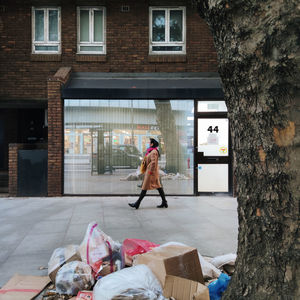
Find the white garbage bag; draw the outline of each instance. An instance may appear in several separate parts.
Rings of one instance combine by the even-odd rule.
[[[116,296],[120,295],[125,292],[129,289],[143,289],[147,291],[150,295],[159,295],[156,297],[160,297],[163,293],[162,288],[158,280],[154,275],[150,269],[145,265],[137,265],[137,266],[126,268],[108,275],[100,279],[95,286],[93,290],[93,300],[112,300]],[[163,298],[148,298],[153,300],[160,299],[165,299]]]

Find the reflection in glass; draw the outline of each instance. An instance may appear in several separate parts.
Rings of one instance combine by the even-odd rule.
[[[150,137],[157,139],[160,144],[159,150],[160,154],[159,164],[162,183],[166,192],[174,194],[193,194],[193,176],[194,122],[190,121],[194,104],[194,100],[64,100],[64,136],[65,142],[64,147],[65,151],[64,170],[64,193],[69,194],[140,194],[139,185],[143,177],[138,175],[138,170],[146,150]]]
[[[170,41],[174,41],[178,42],[183,40],[182,37],[182,10],[171,10],[170,13]]]
[[[44,11],[42,10],[35,10],[35,41],[44,41]]]
[[[94,13],[94,41],[97,42],[102,42],[103,40],[103,11],[95,10]]]
[[[89,11],[87,10],[80,10],[80,42],[89,42]]]
[[[36,44],[35,49],[37,51],[58,51],[58,46],[37,46]]]
[[[103,47],[101,46],[80,46],[80,51],[91,51],[89,52],[93,51],[97,52],[101,52],[103,51]]]
[[[165,41],[165,11],[163,10],[153,10],[152,13],[152,40],[155,42],[160,42]]]
[[[58,11],[56,10],[49,10],[49,41],[58,41]]]
[[[152,49],[154,51],[182,51],[182,46],[153,46]]]

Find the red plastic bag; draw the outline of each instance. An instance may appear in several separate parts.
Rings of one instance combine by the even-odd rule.
[[[134,255],[146,253],[156,247],[161,246],[158,244],[156,244],[146,240],[134,239],[125,239],[122,246],[122,251],[125,262],[125,264],[131,266],[132,264],[132,260]]]

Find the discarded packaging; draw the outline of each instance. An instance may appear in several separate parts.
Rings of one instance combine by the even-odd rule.
[[[216,267],[224,271],[229,275],[232,276],[235,270],[235,263],[237,256],[236,254],[230,253],[228,254],[227,254],[215,257],[211,260],[211,264],[212,264]]]
[[[82,261],[90,265],[95,274],[99,274],[98,273],[101,269],[104,260],[111,261],[111,259],[113,252],[119,252],[121,245],[114,241],[101,230],[96,222],[91,222],[88,226],[84,239],[79,248],[79,251]]]
[[[0,300],[29,300],[33,298],[39,294],[50,282],[49,276],[32,276],[15,274],[0,290]]]
[[[76,299],[77,300],[93,300],[93,292],[91,291],[79,291],[77,296]]]
[[[81,259],[79,255],[77,253],[78,249],[78,245],[69,245],[63,248],[59,248],[55,249],[48,263],[48,274],[51,280],[55,283],[56,274],[61,267],[62,266],[66,263],[73,261],[80,261]]]
[[[128,266],[132,266],[133,260],[133,256],[140,254],[146,253],[154,248],[159,246],[159,245],[146,240],[136,239],[126,239],[123,241],[122,248],[122,253],[124,258],[125,264],[126,265]]]
[[[198,254],[202,270],[204,279],[209,279],[218,278],[221,273],[221,271],[212,264],[209,262],[198,252]]]
[[[91,289],[94,283],[94,279],[92,275],[92,271],[90,266],[83,262],[74,261],[66,264],[58,271],[56,278],[56,291],[60,294],[77,295],[79,291]]]
[[[129,289],[142,289],[149,290],[158,295],[162,295],[162,288],[158,280],[147,266],[143,265],[138,265],[138,266],[126,268],[119,271],[106,276],[97,282],[93,290],[93,300],[110,300],[119,295],[123,293]]]
[[[134,261],[134,265],[144,264],[148,266],[159,280],[163,287],[165,283],[165,279],[166,275],[171,275],[180,277],[188,279],[199,282],[204,284],[204,282],[201,267],[199,260],[198,253],[196,248],[186,246],[178,245],[162,245],[144,254],[136,256]]]
[[[210,300],[220,300],[222,296],[222,293],[226,290],[231,278],[226,274],[222,272],[218,279],[212,282],[208,285]]]
[[[209,292],[208,288],[204,285],[198,282],[193,281],[175,276],[167,275],[166,278],[163,295],[167,298],[173,297],[177,300],[210,300],[209,296]]]
[[[140,288],[141,289],[129,289],[116,296],[113,297],[112,300],[166,300],[166,298],[160,293],[156,292],[156,293],[150,290],[148,290]]]

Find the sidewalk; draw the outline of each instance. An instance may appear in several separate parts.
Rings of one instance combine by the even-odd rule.
[[[219,196],[191,197],[167,197],[169,209],[159,209],[155,206],[160,203],[160,197],[146,196],[139,210],[131,209],[126,203],[137,200],[132,197],[72,197],[50,198],[0,198],[0,287],[15,273],[34,275],[47,275],[47,269],[40,269],[40,267],[47,267],[48,261],[54,249],[69,244],[80,244],[84,236],[88,223],[94,220],[100,223],[102,230],[116,240],[122,241],[126,238],[133,238],[146,239],[156,243],[164,243],[170,241],[180,242],[196,247],[202,255],[214,256],[236,251],[237,247],[238,222],[237,213],[237,202],[235,198]]]

